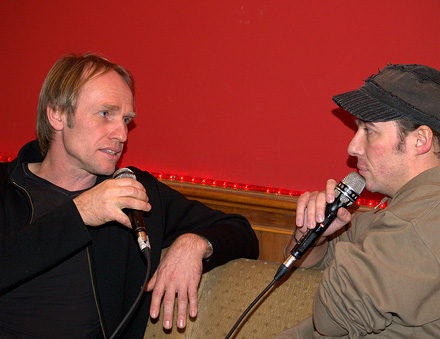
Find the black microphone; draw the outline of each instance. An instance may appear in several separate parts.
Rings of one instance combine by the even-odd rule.
[[[346,208],[351,205],[356,201],[366,185],[365,179],[356,172],[351,172],[339,183],[335,189],[335,200],[332,204],[327,204],[325,210],[325,217],[323,222],[317,223],[314,229],[310,229],[304,234],[291,251],[291,255],[285,260],[278,270],[275,276],[275,280],[278,280],[288,272],[295,261],[300,259],[303,255],[315,242],[324,232],[336,217],[338,209],[342,207]]]
[[[146,232],[146,229],[141,211],[130,209],[128,208],[126,212],[129,218],[134,232],[137,238],[138,243],[140,248],[143,253],[145,249],[151,252],[151,247],[148,236]],[[116,171],[113,175],[113,179],[127,178],[131,178],[137,180],[136,176],[133,171],[128,168],[121,168]]]

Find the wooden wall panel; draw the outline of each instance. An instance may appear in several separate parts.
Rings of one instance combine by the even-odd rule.
[[[200,201],[210,207],[216,209],[229,213],[234,213],[242,215],[246,217],[255,231],[260,243],[260,254],[259,259],[276,262],[283,262],[283,251],[285,246],[289,241],[293,231],[295,223],[297,197],[256,192],[236,189],[217,187],[206,185],[189,183],[169,180],[162,180],[162,182],[184,194],[187,198]],[[370,207],[362,206],[354,206],[351,210],[359,210],[363,211],[370,210]]]

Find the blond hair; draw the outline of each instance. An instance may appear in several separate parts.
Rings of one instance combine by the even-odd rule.
[[[130,72],[122,66],[112,63],[107,59],[99,55],[91,53],[81,55],[69,54],[62,57],[56,62],[49,72],[42,86],[40,93],[37,112],[37,121],[36,128],[41,154],[45,156],[51,144],[54,130],[47,116],[47,111],[48,107],[52,109],[66,114],[69,127],[73,124],[73,120],[77,105],[80,91],[84,84],[97,74],[101,75],[112,71],[116,71],[128,85],[132,93],[134,101],[134,79]]]

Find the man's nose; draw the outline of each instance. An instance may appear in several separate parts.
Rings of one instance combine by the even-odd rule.
[[[120,120],[122,121],[117,121],[113,127],[113,129],[111,133],[111,138],[116,139],[120,142],[126,142],[128,135],[128,130],[127,126],[124,121]]]

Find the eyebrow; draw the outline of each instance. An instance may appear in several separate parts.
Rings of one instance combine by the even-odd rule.
[[[359,127],[364,124],[365,124],[365,121],[364,121],[360,119],[355,119],[355,123],[357,126],[358,127]]]
[[[120,107],[116,105],[110,104],[104,104],[103,107],[110,111],[116,111],[120,110]],[[132,119],[134,119],[136,116],[136,112],[132,111],[126,114],[126,116],[128,116]]]
[[[125,115],[129,117],[131,121],[136,118],[136,113],[134,112],[129,112]]]
[[[362,120],[363,119],[356,119],[355,122],[358,127],[362,126],[363,125],[368,125],[375,126],[376,124],[375,122]]]

